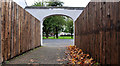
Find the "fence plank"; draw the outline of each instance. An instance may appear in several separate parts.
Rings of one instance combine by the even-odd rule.
[[[119,50],[118,52],[119,48],[119,40],[117,39],[120,39],[119,36],[119,31],[120,31],[119,29],[120,15],[118,15],[120,11],[119,12],[120,8],[120,3],[118,2],[90,2],[79,17],[78,18],[75,23],[75,45],[80,48],[82,48],[84,52],[90,53],[91,55],[96,61],[101,63],[102,64],[119,64]],[[88,41],[85,41],[86,40]]]
[[[10,59],[10,51],[11,39],[11,17],[10,19],[11,15],[11,3],[10,1],[8,7],[9,5],[9,15],[8,13],[9,17],[8,15],[9,19],[9,21],[8,19],[9,23],[8,21],[9,25],[8,29],[9,27],[8,32],[8,59]]]
[[[2,58],[1,56],[3,62],[3,59],[5,59],[4,54],[3,51],[4,53],[4,49],[5,39],[5,26],[4,28],[5,24],[5,18],[4,20],[5,16],[5,6],[6,8],[5,3],[2,2],[1,7],[2,8],[1,11],[1,50]],[[4,0],[2,0],[2,1],[3,1]]]
[[[41,46],[39,36],[40,38],[40,24],[41,24],[39,20],[34,17],[30,14],[24,9],[18,5],[14,2],[11,2],[10,0],[7,2],[1,2],[0,0],[0,2],[2,5],[0,7],[0,12],[3,12],[1,13],[0,13],[1,19],[0,17],[1,35],[1,40],[2,50],[1,48],[2,54],[2,61],[5,61],[14,57],[18,55],[31,49],[33,49],[38,46]]]

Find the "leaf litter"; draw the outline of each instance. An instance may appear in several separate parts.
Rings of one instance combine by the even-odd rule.
[[[66,58],[61,59],[57,59],[58,62],[65,61],[68,63],[66,64],[85,64],[94,65],[96,63],[92,57],[91,58],[89,54],[84,54],[82,50],[82,49],[77,48],[76,46],[70,46],[72,45],[68,46],[67,45],[67,50],[64,52],[66,56]]]

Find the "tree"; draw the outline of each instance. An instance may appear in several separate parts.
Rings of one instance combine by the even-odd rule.
[[[74,28],[73,24],[73,20],[69,18],[67,18],[66,21],[66,25],[65,32],[67,32],[71,33],[71,38],[73,38],[73,34],[72,36],[74,30],[72,29]]]
[[[54,34],[56,35],[56,38],[58,38],[58,34],[61,30],[62,32],[63,25],[65,24],[65,20],[63,16],[53,16],[52,23],[53,21],[53,25],[52,26],[54,30]]]
[[[49,0],[51,1],[41,2],[35,2],[34,5],[31,6],[63,6],[64,3],[58,0]]]
[[[46,2],[47,4],[47,6],[63,6],[64,3],[59,1],[51,1],[53,0]]]
[[[46,36],[47,39],[49,36],[48,34],[52,31],[52,28],[51,17],[49,17],[45,19],[43,23],[43,32],[45,32]]]
[[[48,36],[48,33],[52,32],[55,33],[53,34],[57,36],[55,37],[58,38],[58,34],[61,30],[62,32],[63,25],[65,24],[65,20],[63,16],[51,16],[45,19],[43,24],[44,28],[44,32],[45,32],[47,36],[46,37]]]
[[[45,6],[45,3],[43,2],[35,2],[34,5],[31,6]]]

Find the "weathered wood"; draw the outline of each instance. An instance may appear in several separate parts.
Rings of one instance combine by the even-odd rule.
[[[2,2],[1,6],[2,4],[1,9],[2,7],[1,12],[2,10],[1,19],[1,49],[2,53],[1,51],[2,57],[1,56],[2,60],[3,62],[3,59],[5,59],[4,55],[3,51],[4,53],[4,49],[5,39],[5,26],[4,28],[5,24],[5,18],[4,20],[5,16],[5,3]],[[2,0],[2,1],[3,1],[4,0]]]
[[[11,2],[10,0],[7,2],[1,2],[0,0],[0,2],[2,5],[0,7],[0,19],[1,35],[0,33],[1,39],[0,38],[2,47],[1,52],[2,50],[1,54],[2,52],[2,61],[5,61],[16,56],[20,54],[36,47],[41,46],[39,36],[40,38],[40,21],[34,17],[24,9],[18,5],[14,2]]]
[[[13,57],[14,53],[13,47],[14,49],[13,45],[14,47],[13,40],[13,34],[14,30],[13,32],[14,26],[13,28],[14,24],[14,2],[12,2],[11,7],[11,13],[12,11],[11,16],[11,21],[12,19],[11,26],[11,57]]]
[[[119,49],[120,41],[120,22],[119,24],[120,20],[120,2],[90,2],[79,17],[78,18],[75,23],[75,45],[80,48],[84,50],[84,52],[86,52],[90,54],[96,61],[101,63],[102,64],[119,64],[120,61],[119,60],[120,56],[119,58],[120,52],[119,54],[120,47]]]
[[[8,15],[9,19],[9,23],[8,21],[9,24],[8,31],[8,59],[10,59],[10,51],[11,39],[11,2],[7,2],[9,3],[8,7],[9,5],[9,13],[8,11],[9,15],[8,13],[9,17]]]
[[[119,52],[120,46],[120,38],[119,40],[120,36],[120,19],[118,19],[117,25],[119,25],[117,28],[117,30],[119,30],[117,33],[117,38],[118,50]],[[118,54],[118,59],[120,59],[120,51]],[[120,11],[120,1],[118,7],[119,7],[118,11]],[[120,12],[118,12],[118,18],[120,18]],[[120,60],[117,62],[120,63]]]
[[[0,39],[1,39],[1,15],[2,13],[1,13],[1,7],[2,5],[1,5],[2,3],[0,2]],[[1,46],[1,40],[0,40],[0,64],[2,62],[2,53],[1,53],[1,50],[2,50],[1,48],[3,47]],[[1,1],[1,0],[0,0]]]

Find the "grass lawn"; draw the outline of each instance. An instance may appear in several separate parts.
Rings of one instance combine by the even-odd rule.
[[[70,37],[72,36],[61,36],[59,37],[58,38],[59,39],[74,39]],[[50,39],[57,39],[57,38],[51,37],[47,38]],[[43,37],[43,39],[47,39],[46,37]]]

